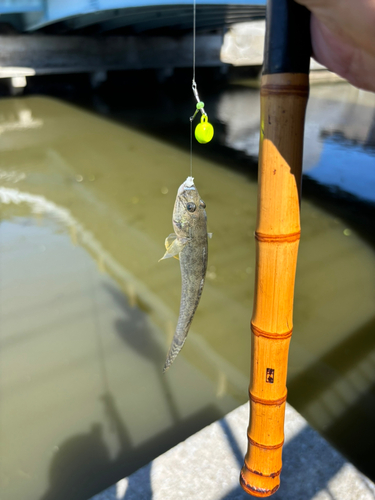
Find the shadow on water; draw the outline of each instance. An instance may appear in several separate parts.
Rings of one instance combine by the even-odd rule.
[[[172,428],[155,436],[140,446],[133,447],[127,430],[116,404],[114,397],[109,391],[100,396],[110,427],[117,437],[119,448],[117,456],[112,460],[103,437],[103,430],[101,424],[92,424],[89,432],[73,436],[62,444],[51,463],[49,473],[50,487],[40,500],[84,500],[131,474],[151,460],[208,424],[222,416],[215,407],[208,407],[188,419],[181,419],[168,386],[167,378],[162,376],[161,367],[166,353],[156,340],[148,322],[148,315],[136,307],[131,307],[123,294],[114,287],[106,285],[107,290],[115,300],[123,314],[115,323],[117,333],[127,347],[155,365],[155,373],[164,392],[167,405],[174,422]],[[318,438],[311,428],[307,427],[285,445],[283,453],[283,472],[280,490],[274,495],[275,500],[289,498],[296,500],[308,500],[323,490],[334,499],[329,490],[328,483],[340,470],[346,462],[326,443]],[[307,403],[311,398],[311,390],[316,397],[340,376],[357,365],[375,345],[373,334],[375,326],[373,319],[317,362],[320,366],[313,366],[290,384],[290,398],[293,405],[293,394],[298,394],[303,404],[303,393]],[[338,441],[345,440],[345,431],[349,421],[354,422],[360,412],[368,419],[373,415],[375,396],[375,386],[369,391],[372,395],[361,398],[344,414],[335,421],[328,433],[340,434]],[[138,478],[129,478],[124,500],[152,500],[151,464],[143,468],[141,491]],[[220,424],[240,468],[243,462],[243,456],[228,424],[223,418]],[[244,500],[249,498],[239,486],[225,496],[222,500]],[[368,448],[374,439],[364,440],[359,429],[357,454],[365,453],[368,457]],[[373,462],[368,462],[369,470],[361,469],[370,476],[373,469]],[[353,443],[351,438],[344,448]],[[321,378],[316,380],[317,373],[321,373]],[[349,351],[351,356],[343,355]],[[324,461],[319,460],[324,455]]]
[[[156,340],[154,331],[150,327],[147,314],[138,307],[130,305],[125,295],[113,286],[105,285],[107,291],[117,304],[123,313],[123,318],[116,321],[116,329],[119,336],[129,348],[136,352],[137,355],[145,358],[160,368],[164,360],[164,353],[160,345]]]
[[[112,465],[108,450],[103,439],[103,432],[101,424],[93,424],[89,432],[71,437],[62,444],[52,461],[49,472],[49,479],[50,485],[48,490],[40,500],[60,500],[68,498],[72,500],[85,499],[95,494],[102,485],[102,476],[104,471],[109,471]]]
[[[358,467],[368,476],[374,480],[375,458],[372,452],[375,435],[373,416],[375,412],[375,386],[366,373],[375,371],[375,316],[345,340],[331,350],[315,363],[288,384],[289,402],[307,417],[310,423],[319,426],[314,421],[316,417],[321,418],[323,411],[327,416],[328,425],[319,431],[329,440]],[[340,401],[343,397],[343,388],[347,393],[346,399],[350,395],[352,399],[351,403],[342,414],[330,413],[329,408],[326,404],[327,398]],[[309,414],[309,408],[312,402],[319,405],[317,411],[320,415]]]
[[[294,397],[299,403],[299,408],[303,409],[308,404],[314,399],[318,398],[322,391],[326,389],[328,385],[332,384],[358,365],[365,357],[375,349],[375,317],[374,317],[350,336],[349,338],[337,345],[316,362],[303,372],[299,376],[288,383],[289,395],[292,405]]]
[[[111,460],[109,450],[104,440],[102,424],[93,423],[89,432],[73,436],[60,445],[50,465],[49,472],[49,488],[40,500],[85,500],[114,484],[124,477],[128,476],[144,465],[209,424],[223,416],[215,405],[208,405],[189,417],[181,418],[166,379],[162,372],[165,352],[154,337],[154,333],[149,324],[147,314],[138,308],[130,306],[125,296],[113,287],[106,286],[107,290],[119,305],[124,314],[115,324],[117,332],[128,348],[134,351],[139,356],[143,356],[155,365],[155,374],[164,393],[166,403],[173,421],[170,427],[138,446],[133,446],[123,418],[117,406],[115,397],[108,388],[100,398],[111,431],[115,434],[119,448],[117,456]],[[152,499],[150,474],[142,482],[142,499]],[[140,497],[131,496],[135,488],[130,478],[124,499]],[[139,484],[137,484],[137,496],[139,491]]]
[[[346,410],[342,415],[335,419],[334,423],[326,430],[331,440],[338,444],[336,448],[345,450],[346,453],[350,454],[350,458],[354,465],[360,466],[361,471],[373,480],[375,461],[373,452],[375,439],[374,419],[375,405],[375,383],[364,394],[363,393],[357,402]],[[351,428],[349,434],[347,428]],[[362,432],[365,427],[366,432]]]
[[[117,480],[119,476],[113,472],[121,467],[126,468],[127,464],[132,462],[131,453],[132,447],[129,434],[124,425],[112,394],[108,393],[102,395],[101,399],[112,430],[116,435],[120,448],[119,455],[115,460],[111,460],[108,449],[103,437],[102,424],[92,424],[90,432],[73,436],[58,447],[58,451],[52,461],[49,472],[50,485],[48,491],[40,500],[84,500],[92,496]],[[102,477],[106,478],[104,483]]]
[[[116,321],[115,327],[119,336],[123,340],[127,347],[135,351],[137,355],[145,358],[155,365],[155,375],[158,380],[160,387],[162,387],[166,403],[170,412],[170,414],[174,422],[179,422],[180,416],[177,407],[170,390],[167,377],[162,372],[162,367],[164,363],[166,352],[155,339],[154,333],[149,327],[147,314],[135,307],[131,308],[128,303],[126,297],[119,291],[113,287],[106,286],[106,289],[124,312],[124,317]]]
[[[111,399],[111,395],[105,395],[107,413],[117,434],[119,442],[122,447],[115,459],[111,460],[102,436],[102,429],[100,425],[94,424],[90,432],[71,437],[60,446],[58,452],[50,464],[49,477],[50,484],[47,492],[39,500],[84,500],[109,487],[121,479],[131,474],[148,462],[198,431],[198,430],[223,416],[214,405],[208,406],[191,416],[175,424],[169,429],[164,431],[137,447],[132,447],[127,440],[128,433]],[[142,481],[145,496],[136,498],[151,498],[151,483],[149,477]],[[132,486],[132,481],[130,478],[126,499],[136,485]]]
[[[111,393],[109,391],[101,396],[104,407],[105,413],[110,424],[111,430],[116,434],[120,447],[120,454],[124,453],[131,448],[131,441],[130,436],[121,418],[120,413],[117,409],[115,399]]]

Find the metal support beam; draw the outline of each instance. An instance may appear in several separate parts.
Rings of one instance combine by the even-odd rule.
[[[37,11],[42,12],[44,9],[44,4],[43,0],[6,0],[1,2],[0,3],[0,14],[24,13],[29,12],[33,12]]]
[[[131,36],[127,37],[117,36],[99,37],[77,36],[37,35],[28,35],[10,36],[0,36],[0,67],[13,67],[32,68],[36,74],[71,73],[80,73],[96,71],[163,68],[192,67],[192,50],[193,44],[191,36],[179,37],[161,37]],[[222,35],[199,35],[196,42],[196,61],[198,66],[222,66],[220,59],[220,51],[223,40]]]

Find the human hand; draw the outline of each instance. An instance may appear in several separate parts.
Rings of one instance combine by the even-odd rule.
[[[375,92],[375,0],[294,0],[299,4],[303,5],[311,11],[311,36],[314,58],[329,69],[344,78],[357,87]]]

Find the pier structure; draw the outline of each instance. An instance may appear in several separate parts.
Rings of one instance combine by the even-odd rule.
[[[192,51],[193,5],[191,0],[111,0],[8,0],[0,3],[0,78],[9,79],[12,89],[21,89],[26,86],[28,76],[70,73],[91,73],[92,86],[98,86],[107,79],[107,71],[154,69],[159,71],[161,80],[173,74],[175,68],[188,68],[192,66]],[[196,67],[217,67],[224,73],[231,67],[253,67],[256,73],[263,63],[266,0],[196,0]],[[333,82],[339,78],[312,60],[313,82]]]
[[[192,45],[193,5],[191,1],[153,0],[69,0],[62,2],[58,0],[9,0],[0,4],[0,78],[18,78],[18,85],[22,86],[21,80],[26,84],[26,77],[34,75],[67,73],[102,72],[114,70],[165,69],[173,72],[174,68],[192,67]],[[264,21],[266,0],[256,0],[249,2],[242,0],[196,0],[196,65],[207,67],[224,67],[231,63],[230,56],[221,55],[225,37],[229,32],[230,27],[239,23]],[[253,29],[248,25],[249,35]],[[259,64],[259,55],[254,63]],[[226,40],[226,46],[232,45]]]

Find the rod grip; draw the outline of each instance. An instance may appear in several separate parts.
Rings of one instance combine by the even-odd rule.
[[[266,26],[264,55],[263,74],[288,73],[309,73],[310,60],[310,56],[312,52],[310,32],[310,12],[304,7],[298,4],[293,0],[267,0]]]

